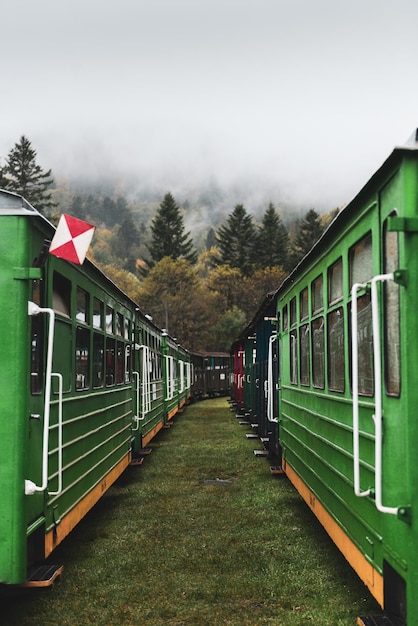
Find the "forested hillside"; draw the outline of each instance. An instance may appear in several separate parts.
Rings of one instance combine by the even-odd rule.
[[[45,171],[37,164],[37,155],[29,140],[23,136],[10,151],[0,172],[0,186],[23,195],[56,224],[61,213],[67,213],[96,225],[95,236],[88,256],[149,314],[159,326],[164,327],[186,347],[196,350],[227,351],[237,335],[251,319],[267,292],[274,290],[319,237],[334,213],[323,214],[310,207],[297,207],[274,196],[268,197],[266,189],[255,190],[243,184],[239,189],[223,189],[212,182],[199,189],[191,187],[176,194],[137,187],[132,182],[107,180],[83,181],[60,179],[54,181],[51,170]]]
[[[186,227],[186,217],[193,209],[180,206],[169,191],[158,204],[156,202],[135,204],[122,196],[75,196],[67,207],[60,207],[62,211],[94,223],[97,227],[89,257],[96,263],[140,305],[144,312],[152,316],[157,325],[165,328],[184,345],[195,350],[229,350],[232,341],[251,319],[266,293],[277,288],[288,273],[313,244],[331,218],[330,214],[319,215],[314,209],[309,209],[302,219],[294,220],[287,229],[279,211],[270,201],[259,221],[247,211],[244,204],[237,204],[220,224],[208,224],[199,238],[205,242],[198,247],[192,234]]]

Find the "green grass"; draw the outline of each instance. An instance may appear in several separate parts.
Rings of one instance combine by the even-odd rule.
[[[254,457],[253,450],[260,442],[246,439],[247,428],[239,425],[226,400],[204,401],[188,407],[170,430],[161,432],[151,445],[153,451],[142,467],[130,467],[92,511],[55,552],[51,561],[66,565],[63,577],[52,590],[21,592],[1,597],[1,624],[21,626],[76,625],[117,626],[127,624],[158,626],[255,626],[259,625],[292,626],[354,626],[357,616],[379,612],[377,605],[285,477],[270,477],[268,459]]]

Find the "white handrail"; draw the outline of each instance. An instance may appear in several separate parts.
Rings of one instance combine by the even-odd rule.
[[[63,449],[63,419],[62,412],[63,390],[63,378],[62,374],[58,373],[51,373],[51,376],[54,376],[58,378],[58,384],[59,388],[58,395],[58,487],[57,491],[48,491],[49,495],[58,495],[62,492],[63,480],[62,482],[63,470],[63,461],[62,457]]]
[[[169,355],[165,355],[166,363],[166,390],[167,394],[165,398],[166,401],[172,400],[174,397],[175,388],[174,390],[174,357]]]
[[[352,304],[351,312],[352,340],[352,386],[353,408],[353,452],[354,474],[354,491],[356,496],[361,497],[370,495],[371,491],[370,489],[362,491],[360,485],[360,474],[359,425],[359,404],[358,381],[359,372],[358,371],[358,336],[357,301],[357,293],[360,289],[364,289],[368,283],[354,283],[351,290]]]
[[[142,371],[142,381],[143,379],[142,388],[143,392],[142,395],[141,420],[145,420],[145,416],[151,409],[151,379],[149,365],[149,358],[150,348],[144,344],[139,347],[143,350]]]
[[[268,367],[267,394],[268,392],[267,401],[267,417],[269,422],[278,423],[278,418],[274,418],[274,400],[273,377],[273,342],[277,340],[277,335],[271,335],[269,339]]]
[[[373,417],[375,425],[375,499],[376,507],[380,512],[397,515],[399,507],[390,507],[383,505],[382,498],[383,467],[382,462],[383,435],[382,426],[383,417],[382,406],[382,379],[381,370],[382,366],[381,359],[380,326],[377,282],[394,281],[394,274],[392,273],[375,276],[371,281],[372,319],[373,335],[374,357],[375,383],[375,413]]]
[[[36,492],[41,492],[46,490],[48,481],[48,456],[49,434],[50,408],[51,385],[52,369],[52,362],[54,338],[55,316],[54,310],[49,308],[42,308],[30,301],[28,303],[28,316],[37,315],[41,313],[47,313],[50,319],[48,333],[47,354],[45,378],[44,416],[43,439],[42,468],[42,485],[37,485],[32,480],[25,479],[25,495],[32,495]]]
[[[133,420],[136,424],[136,426],[132,428],[133,433],[134,432],[139,430],[139,423],[141,419],[138,414],[139,412],[139,398],[140,390],[139,392],[140,382],[140,377],[139,372],[135,371],[132,371],[132,375],[134,378],[136,382],[136,388],[135,390],[136,396],[135,415],[133,416]]]

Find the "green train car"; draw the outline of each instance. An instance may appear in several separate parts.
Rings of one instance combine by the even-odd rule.
[[[345,556],[386,612],[404,623],[416,624],[418,613],[418,519],[414,508],[418,503],[418,466],[416,462],[418,389],[417,381],[418,329],[418,135],[414,135],[407,145],[396,149],[353,200],[342,210],[312,250],[277,291],[280,356],[280,378],[278,394],[280,443],[283,451],[283,468]]]
[[[190,352],[192,371],[191,394],[193,400],[230,395],[230,354],[222,352]]]
[[[178,411],[190,395],[190,356],[139,311],[138,307],[88,260],[80,267],[48,254],[48,245],[55,231],[54,227],[20,196],[0,190],[0,321],[1,325],[0,368],[2,382],[0,432],[1,463],[0,468],[0,584],[26,584],[30,567],[41,563],[69,533],[156,434]],[[33,574],[33,584],[42,584],[42,568],[39,581]]]
[[[341,210],[317,243],[275,292],[277,326],[272,322],[270,332],[265,333],[257,319],[248,327],[256,337],[243,336],[233,347],[236,362],[245,340],[265,344],[257,352],[267,355],[267,342],[276,348],[269,351],[268,373],[265,378],[268,412],[276,441],[268,444],[273,451],[281,450],[281,471],[285,472],[384,611],[385,618],[358,618],[358,624],[416,624],[418,619],[418,517],[415,509],[418,505],[418,467],[416,450],[418,445],[418,324],[418,130],[404,146],[397,147],[351,202]],[[244,408],[254,409],[252,379],[247,358],[244,381]],[[254,418],[261,426],[266,417],[262,407],[256,409]]]

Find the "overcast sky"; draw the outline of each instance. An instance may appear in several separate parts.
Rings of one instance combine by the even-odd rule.
[[[169,190],[174,180],[254,180],[261,186],[271,181],[312,205],[321,197],[333,207],[348,202],[397,145],[404,143],[418,125],[418,4],[417,0],[218,0],[3,0],[1,14],[0,61],[1,65],[0,128],[0,156],[4,157],[24,133],[38,152],[38,161],[57,177],[80,169],[91,173],[106,168],[119,174],[136,174],[139,179],[155,179]]]

